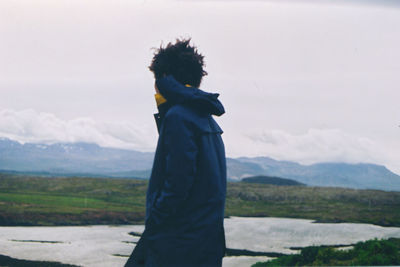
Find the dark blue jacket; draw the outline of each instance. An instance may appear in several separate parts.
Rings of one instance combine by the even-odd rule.
[[[221,136],[223,132],[211,115],[220,116],[225,113],[224,107],[218,99],[219,94],[206,92],[196,88],[182,85],[170,75],[155,81],[159,91],[167,101],[159,106],[159,113],[155,114],[159,135],[158,141],[146,198],[146,215],[145,230],[126,266],[142,266],[137,263],[144,260],[144,266],[221,266],[223,257],[225,253],[225,241],[223,221],[226,192],[226,163],[224,143]]]

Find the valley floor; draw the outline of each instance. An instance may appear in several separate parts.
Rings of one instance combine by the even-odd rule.
[[[112,224],[116,225],[143,224],[145,213],[145,197],[147,186],[147,180],[102,178],[88,178],[38,177],[22,175],[0,174],[0,225],[7,226],[29,226],[84,225]],[[240,182],[229,182],[228,186],[225,213],[226,217],[232,216],[253,217],[278,217],[310,219],[320,222],[343,222],[366,223],[384,226],[400,226],[400,192],[389,192],[377,190],[359,190],[343,188],[295,186],[280,186],[264,184],[255,184]]]

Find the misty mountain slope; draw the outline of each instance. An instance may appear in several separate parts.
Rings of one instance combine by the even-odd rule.
[[[385,167],[380,165],[365,163],[352,164],[346,163],[318,163],[310,165],[302,165],[294,162],[286,161],[279,161],[266,157],[257,157],[253,158],[243,157],[235,159],[246,164],[251,163],[259,164],[263,168],[265,175],[283,177],[296,180],[307,185],[318,186],[326,186],[349,187],[363,189],[376,189],[400,191],[400,176],[392,172]]]
[[[242,177],[247,176],[251,176],[260,174],[265,173],[265,170],[259,164],[252,162],[243,162],[237,159],[229,158],[227,158],[227,175],[230,179],[235,180],[240,180]]]
[[[119,177],[132,177],[149,178],[155,153],[101,147],[96,144],[84,143],[58,143],[50,145],[29,143],[21,144],[10,139],[0,138],[0,170],[24,172],[43,172],[48,174],[77,175],[88,175]],[[289,161],[280,161],[267,157],[241,157],[237,158],[227,158],[227,166],[228,180],[239,181],[245,177],[263,175],[281,177],[292,179],[310,186],[331,186],[364,189],[375,189],[400,191],[400,176],[392,172],[385,167],[380,165],[363,163],[358,164],[338,163],[318,163],[310,165],[302,165],[298,163]]]
[[[0,139],[0,169],[8,170],[27,171],[71,172],[78,173],[99,173],[128,172],[134,170],[146,170],[150,168],[154,157],[154,153],[101,147],[96,144],[86,143],[57,143],[52,145],[27,143],[23,144],[7,139]]]

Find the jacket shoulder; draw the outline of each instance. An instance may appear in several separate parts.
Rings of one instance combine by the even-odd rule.
[[[202,133],[223,133],[223,131],[214,119],[210,114],[203,114],[197,110],[187,105],[183,104],[178,104],[171,107],[166,114],[165,117],[166,120],[177,120],[188,125],[191,125],[195,131]]]

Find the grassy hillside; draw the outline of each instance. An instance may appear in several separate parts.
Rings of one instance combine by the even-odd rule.
[[[96,224],[140,224],[144,223],[145,207],[145,195],[147,187],[147,180],[94,178],[50,178],[26,176],[7,174],[0,174],[0,225],[73,225]],[[387,192],[375,190],[357,190],[340,188],[284,186],[244,183],[228,183],[228,190],[226,206],[226,216],[264,216],[314,219],[323,222],[361,222],[382,225],[400,226],[400,192]]]
[[[371,223],[384,226],[400,226],[400,192],[390,192],[375,190],[360,190],[343,188],[325,187],[282,186],[242,183],[230,183],[228,188],[227,205],[226,215],[283,217],[312,219],[322,222],[348,222]]]

